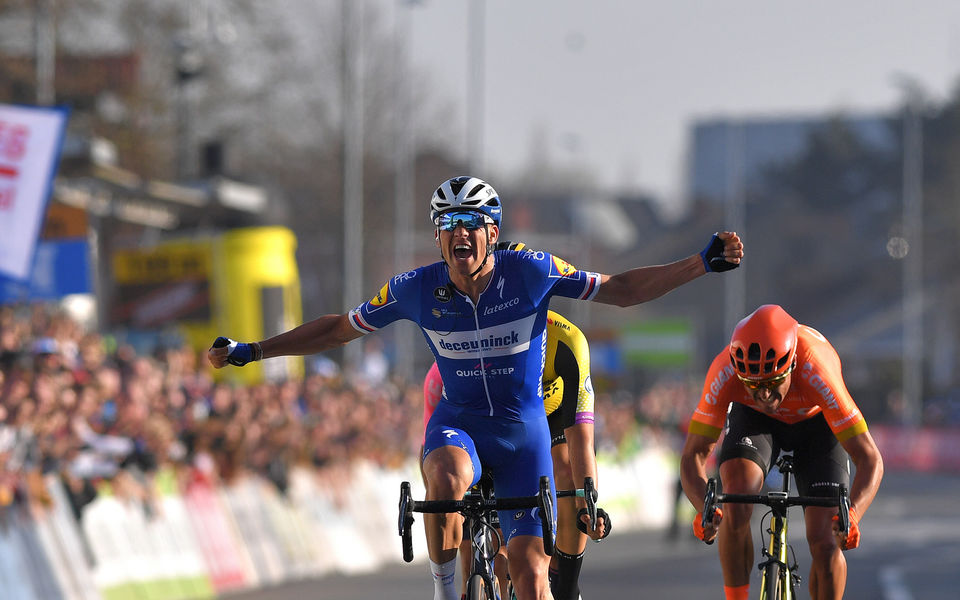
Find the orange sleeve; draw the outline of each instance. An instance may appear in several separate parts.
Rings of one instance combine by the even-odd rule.
[[[719,438],[725,422],[729,404],[734,400],[737,389],[743,389],[736,380],[729,356],[725,349],[713,359],[707,374],[700,399],[694,411],[687,432],[701,435],[715,440]]]
[[[802,356],[798,356],[799,375],[809,394],[822,409],[825,419],[838,440],[844,441],[867,430],[866,422],[845,385],[842,375],[841,361],[836,351],[823,335],[811,327],[801,326],[799,334],[801,338],[798,349],[806,347]]]

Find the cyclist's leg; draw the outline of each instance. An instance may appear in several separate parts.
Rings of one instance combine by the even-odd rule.
[[[822,507],[806,507],[804,511],[804,518],[811,559],[811,567],[809,577],[809,591],[812,599],[843,599],[847,572],[846,560],[842,552],[838,547],[832,531],[832,517],[837,514],[837,509]]]
[[[776,451],[773,445],[771,419],[738,403],[734,403],[729,413],[727,427],[719,456],[719,471],[724,493],[752,494],[760,491]],[[753,509],[752,505],[731,503],[723,506],[723,516],[718,535],[718,548],[725,588],[729,596],[733,597],[732,590],[736,589],[737,594],[743,595],[749,585],[754,559],[753,540],[750,521]]]
[[[723,515],[718,534],[718,549],[721,562],[725,587],[735,587],[749,585],[754,556],[751,526],[752,504],[731,504],[723,505]],[[763,484],[764,476],[762,469],[753,461],[741,457],[725,460],[720,466],[720,472],[724,493],[750,494],[759,492]]]
[[[516,535],[510,538],[507,551],[508,557],[508,567],[518,600],[551,600],[552,595],[549,589],[547,576],[549,561],[549,557],[544,553],[542,537],[533,535]]]
[[[554,506],[556,501],[549,444],[549,432],[545,415],[542,411],[537,414],[526,415],[522,421],[502,421],[496,425],[496,436],[483,437],[481,452],[487,465],[494,474],[496,494],[500,497],[533,496],[538,493],[540,476],[550,475]],[[508,568],[518,600],[549,600],[551,596],[547,576],[550,557],[544,553],[539,513],[538,509],[498,511],[501,527],[507,539]]]
[[[426,480],[425,500],[449,500],[462,498],[471,485],[473,474],[472,464],[468,453],[461,448],[452,446],[442,446],[427,454],[424,460],[424,473]],[[425,513],[424,518],[430,558],[436,562],[447,562],[455,557],[462,537],[462,517],[454,513]]]
[[[466,590],[467,582],[471,571],[472,563],[472,546],[466,521],[464,520],[461,542],[459,546],[459,562],[462,576],[461,579],[463,586],[461,589]]]
[[[578,580],[587,538],[576,526],[578,508],[574,497],[557,498],[557,528],[554,554],[551,558],[550,569],[551,590],[556,600],[576,600],[579,595]],[[553,436],[551,452],[556,489],[575,489],[577,484],[573,479],[567,443],[564,437]]]
[[[821,414],[813,418],[789,427],[790,441],[795,443],[794,452],[795,477],[799,495],[836,497],[839,484],[849,485],[849,459]],[[809,590],[812,598],[842,598],[846,579],[846,560],[832,533],[832,518],[837,512],[837,508],[819,507],[806,507],[804,511],[805,530],[811,555],[811,568],[809,578]]]
[[[426,487],[425,500],[447,500],[460,499],[479,478],[481,471],[480,463],[472,438],[462,429],[458,428],[456,419],[440,406],[434,413],[426,432],[422,470]],[[424,513],[424,521],[430,562],[436,585],[435,595],[436,599],[456,598],[454,577],[457,551],[462,539],[462,517],[457,513],[443,514]]]
[[[500,592],[502,600],[510,600],[509,595],[509,584],[510,582],[508,569],[506,543],[504,542],[501,546],[497,554],[494,559],[494,572],[498,579],[500,587]],[[500,533],[500,539],[504,540],[502,530],[497,529]]]

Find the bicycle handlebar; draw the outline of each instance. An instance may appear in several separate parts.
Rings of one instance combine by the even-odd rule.
[[[544,552],[549,556],[553,556],[554,550],[555,540],[553,528],[553,499],[551,492],[550,480],[548,476],[541,476],[539,483],[539,492],[537,497],[540,509],[540,519],[542,530],[542,535]]]
[[[597,524],[597,508],[596,501],[598,497],[598,493],[595,487],[592,477],[584,477],[584,483],[583,485],[585,501],[590,524],[590,529],[595,531]]]
[[[717,483],[715,479],[710,478],[707,483],[705,498],[704,508],[702,512],[701,527],[705,529],[708,524],[712,523],[717,507],[716,491]],[[714,540],[704,542],[709,545],[712,545]]]
[[[839,488],[839,529],[842,534],[847,534],[849,530],[849,517],[850,503],[848,491],[845,485],[841,484]]]
[[[399,516],[398,527],[402,542],[403,560],[410,563],[413,559],[413,552],[411,528],[414,521],[412,514],[412,501],[410,483],[405,481],[401,483],[401,492],[399,504]]]
[[[558,490],[556,494],[558,498],[568,497],[585,498],[587,514],[589,518],[591,530],[595,530],[597,526],[598,510],[597,502],[598,496],[598,492],[595,487],[592,477],[585,477],[583,487],[570,490]]]
[[[720,494],[716,493],[717,485],[716,479],[710,478],[707,483],[701,525],[704,529],[712,522],[717,506],[723,503],[759,504],[771,507],[809,506],[838,507],[840,532],[845,533],[849,530],[849,497],[846,485],[840,484],[837,497],[788,496],[785,492],[772,491],[765,494]],[[713,544],[711,539],[707,544]]]
[[[553,555],[554,545],[553,518],[553,504],[549,476],[541,476],[539,483],[539,489],[537,495],[526,497],[496,498],[484,498],[482,494],[470,492],[461,500],[431,500],[417,501],[412,499],[409,482],[401,482],[398,528],[402,541],[404,562],[411,562],[413,558],[411,526],[414,522],[413,512],[430,513],[450,513],[457,512],[479,516],[490,510],[511,510],[525,508],[539,508],[539,517],[543,532],[543,542],[544,552],[549,555]]]
[[[787,506],[809,506],[838,507],[839,503],[838,498],[798,496],[781,496],[779,492],[770,492],[767,494],[717,494],[717,504],[728,503],[755,504],[760,504],[768,506],[780,505]]]

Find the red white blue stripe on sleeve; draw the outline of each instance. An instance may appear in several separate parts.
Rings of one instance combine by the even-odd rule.
[[[585,300],[592,300],[598,292],[600,287],[600,273],[581,271],[586,278],[586,281],[583,293],[577,297],[578,299]]]
[[[376,331],[378,328],[371,325],[362,318],[361,311],[362,305],[352,310],[348,313],[348,317],[351,324],[356,330],[364,334]]]

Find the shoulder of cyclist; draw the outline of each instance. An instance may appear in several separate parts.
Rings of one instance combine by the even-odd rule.
[[[506,240],[500,241],[495,245],[495,250],[504,250],[521,251],[527,249],[527,246],[522,242],[517,242]]]

